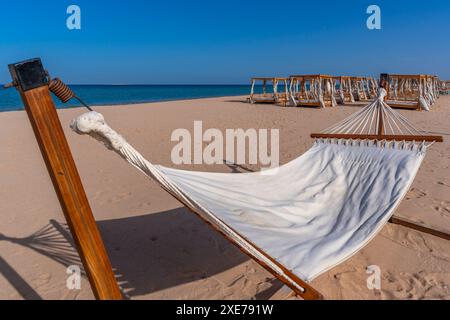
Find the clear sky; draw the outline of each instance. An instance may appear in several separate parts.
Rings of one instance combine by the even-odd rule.
[[[381,72],[396,73],[435,73],[443,79],[450,79],[450,0],[409,1],[403,0],[376,1],[354,0],[319,1],[211,0],[206,1],[186,0],[155,1],[149,0],[108,1],[104,0],[43,0],[39,1],[24,0],[3,2],[0,12],[0,84],[10,81],[7,64],[40,55],[52,74],[74,84],[245,84],[253,76],[323,73],[338,75],[377,75]],[[382,30],[368,30],[366,9],[371,3],[381,6]],[[82,29],[71,31],[66,28],[67,7],[72,4],[80,5]]]

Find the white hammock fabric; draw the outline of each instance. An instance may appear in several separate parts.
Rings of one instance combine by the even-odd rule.
[[[106,124],[102,115],[96,112],[88,112],[71,121],[71,129],[80,134],[88,134],[99,140],[145,174],[154,179],[166,190],[237,243],[251,256],[263,262],[300,290],[304,289],[280,268],[279,264],[303,280],[310,281],[322,273],[352,256],[372,239],[388,220],[408,190],[426,153],[426,147],[423,143],[358,141],[346,140],[316,140],[312,148],[300,157],[280,167],[259,173],[213,173],[179,170],[151,164],[118,134]],[[274,259],[276,264],[267,255]]]

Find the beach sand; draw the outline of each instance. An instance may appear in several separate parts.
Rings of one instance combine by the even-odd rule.
[[[267,299],[281,287],[281,283],[187,210],[158,186],[91,138],[76,135],[69,128],[70,120],[86,110],[80,109],[67,109],[58,111],[95,216],[119,282],[129,299]],[[0,112],[0,178],[0,299],[93,299],[87,280],[83,277],[80,290],[67,290],[66,285],[66,266],[80,263],[71,241],[58,202],[25,112]],[[285,163],[304,153],[313,143],[308,134],[319,131],[357,111],[360,107],[351,106],[321,109],[276,107],[272,105],[252,105],[244,103],[244,96],[155,103],[126,106],[96,107],[111,125],[152,162],[174,167],[170,160],[170,153],[175,143],[170,141],[172,130],[179,128],[193,129],[193,120],[203,120],[203,128],[280,128],[280,162]],[[366,247],[350,259],[315,279],[311,284],[329,299],[450,299],[450,242],[400,226],[388,224]],[[429,112],[400,110],[414,124],[437,134],[444,134],[445,142],[432,145],[410,190],[395,214],[450,232],[450,96],[443,96]],[[374,264],[381,268],[381,290],[368,290],[366,267]],[[224,165],[193,165],[181,167],[195,170],[231,172],[237,170]]]

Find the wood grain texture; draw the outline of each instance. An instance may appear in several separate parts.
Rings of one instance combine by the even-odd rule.
[[[415,142],[428,141],[443,142],[443,136],[439,136],[431,135],[427,136],[415,135],[378,135],[374,134],[370,135],[364,134],[334,134],[316,133],[310,134],[311,138],[337,139],[344,139],[377,140],[381,141],[384,140],[407,141],[417,141]]]
[[[122,295],[117,284],[108,256],[94,218],[80,178],[62,127],[47,85],[20,93],[48,170],[79,254],[93,291],[96,298],[104,300],[115,300],[122,299]]]

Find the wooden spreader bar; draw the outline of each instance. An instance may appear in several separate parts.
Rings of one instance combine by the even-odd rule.
[[[364,134],[334,134],[316,133],[310,134],[311,138],[337,139],[370,140],[385,140],[408,141],[417,141],[415,142],[425,141],[432,142],[430,141],[439,142],[443,142],[443,136],[437,136],[429,135],[425,136],[419,135],[380,135],[374,134],[370,135]]]

